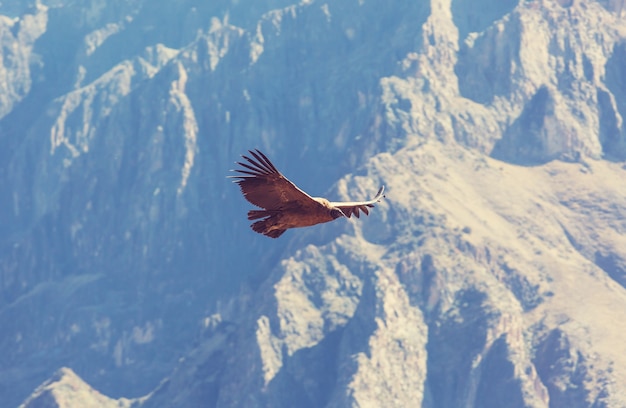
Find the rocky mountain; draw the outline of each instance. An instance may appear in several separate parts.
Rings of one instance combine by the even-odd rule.
[[[556,1],[317,1],[25,1],[0,5],[0,252],[0,400],[3,406],[268,407],[410,406],[435,407],[626,407],[626,349],[622,338],[626,323],[626,128],[626,8],[622,0]],[[334,199],[365,199],[385,184],[388,197],[367,216],[289,232],[275,241],[251,232],[244,214],[250,206],[225,177],[240,153],[259,147],[303,190]]]
[[[73,406],[113,408],[125,408],[131,406],[132,401],[122,398],[118,400],[114,400],[103,395],[96,391],[78,377],[71,369],[66,368],[62,368],[47,381],[36,389],[34,393],[26,400],[22,406],[52,407],[67,406]]]

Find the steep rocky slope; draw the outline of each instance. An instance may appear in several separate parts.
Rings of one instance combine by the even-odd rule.
[[[541,167],[515,167],[466,150],[431,143],[373,157],[362,175],[341,179],[336,194],[362,189],[372,192],[379,182],[389,187],[388,199],[367,221],[324,227],[325,243],[290,250],[256,294],[252,310],[234,333],[232,328],[213,336],[231,336],[219,349],[188,359],[145,404],[151,407],[178,401],[179,384],[194,384],[205,379],[209,367],[222,373],[213,379],[210,397],[219,406],[404,406],[588,406],[621,406],[625,404],[626,361],[623,340],[626,295],[622,282],[613,277],[623,273],[626,243],[626,202],[620,188],[626,169],[612,163],[594,162],[589,165],[554,162]],[[191,395],[177,406],[202,403],[205,394]],[[611,254],[614,260],[609,269],[604,267],[600,253]],[[304,233],[319,236],[319,230]]]
[[[156,2],[50,2],[31,7],[0,6],[0,41],[4,44],[0,72],[0,159],[0,339],[5,357],[0,363],[0,400],[16,405],[60,367],[67,366],[110,399],[57,379],[43,385],[25,405],[46,397],[70,407],[67,395],[110,403],[156,406],[408,406],[621,406],[626,404],[626,363],[620,337],[623,332],[626,273],[626,199],[623,193],[626,97],[626,46],[622,2],[449,1],[373,3],[368,1],[322,2]],[[254,146],[263,149],[289,177],[310,193],[338,198],[365,198],[385,183],[389,196],[367,219],[335,223],[286,234],[281,240],[264,239],[249,230],[244,215],[248,206],[224,177],[237,155]],[[58,375],[75,383],[67,370]]]

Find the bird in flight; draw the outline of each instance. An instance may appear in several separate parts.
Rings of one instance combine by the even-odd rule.
[[[257,149],[249,150],[250,156],[242,155],[246,162],[237,162],[241,169],[231,170],[240,174],[229,176],[239,185],[244,196],[249,202],[262,209],[255,209],[248,212],[248,220],[260,220],[252,223],[251,228],[257,232],[272,238],[279,238],[287,229],[309,226],[329,222],[341,217],[349,218],[354,214],[358,219],[361,211],[368,215],[371,208],[384,197],[384,186],[380,188],[375,197],[369,201],[349,202],[330,202],[324,198],[312,197],[300,189],[280,173],[264,153]]]

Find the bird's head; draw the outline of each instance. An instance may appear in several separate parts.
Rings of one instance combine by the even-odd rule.
[[[339,208],[333,207],[335,208],[331,208],[330,213],[331,217],[334,219],[340,218],[341,217],[345,217],[345,215]]]

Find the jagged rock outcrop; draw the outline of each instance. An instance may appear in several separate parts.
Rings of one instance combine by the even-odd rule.
[[[146,406],[559,406],[623,406],[626,363],[621,342],[626,258],[622,162],[625,158],[626,54],[621,2],[449,1],[376,3],[368,1],[158,2],[92,0],[83,8],[74,3],[42,2],[28,12],[14,5],[0,21],[2,48],[0,112],[0,268],[0,341],[5,357],[0,364],[1,399],[15,406],[62,365],[72,367],[99,392]],[[364,198],[385,183],[389,196],[367,219],[335,223],[290,233],[279,240],[264,240],[247,229],[246,204],[224,177],[238,155],[253,147],[263,148],[289,177],[308,191],[340,198]]]
[[[99,393],[83,381],[69,368],[60,368],[52,377],[37,388],[34,392],[19,408],[64,408],[87,407],[116,408],[126,408],[132,406],[132,401],[123,398],[118,400],[111,399]]]
[[[45,32],[47,20],[47,7],[37,5],[17,19],[0,14],[0,43],[3,47],[0,62],[0,119],[4,116],[30,92],[32,84],[31,70],[37,69],[37,59],[33,52],[33,47],[36,40]]]
[[[406,57],[402,64],[407,74],[392,77],[382,84],[387,95],[384,100],[394,122],[409,126],[408,133],[445,140],[456,140],[506,161],[524,164],[537,164],[556,159],[577,161],[581,156],[624,160],[624,128],[621,122],[621,102],[623,89],[616,85],[623,81],[624,71],[615,69],[613,60],[620,57],[624,34],[622,20],[617,12],[596,2],[565,5],[554,2],[499,3],[492,9],[500,11],[473,19],[474,14],[464,12],[468,6],[459,1],[452,9],[445,0],[430,16],[423,28],[421,50]],[[606,28],[601,36],[594,36],[600,26]],[[403,99],[409,103],[399,104]]]

